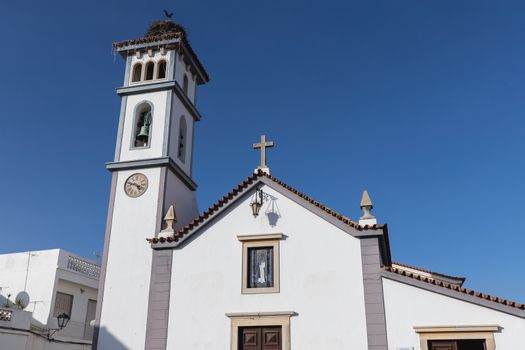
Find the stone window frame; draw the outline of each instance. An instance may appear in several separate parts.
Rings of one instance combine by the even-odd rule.
[[[242,244],[241,294],[255,294],[276,293],[280,293],[280,242],[285,236],[281,233],[275,233],[271,234],[245,235],[238,235],[237,238]],[[273,287],[261,288],[248,288],[248,249],[258,247],[273,247]]]
[[[436,341],[478,339],[485,340],[486,350],[495,350],[496,348],[494,336],[494,333],[501,331],[501,327],[497,325],[483,325],[479,326],[471,325],[466,326],[440,326],[418,327],[414,327],[415,332],[419,334],[420,342],[420,350],[429,350],[428,345],[428,341]]]
[[[281,312],[269,312],[247,313],[225,313],[226,316],[231,319],[231,341],[230,350],[238,350],[238,340],[239,328],[246,327],[281,326],[281,336],[282,350],[291,350],[290,333],[290,320],[292,316],[297,315],[294,311],[283,311]]]

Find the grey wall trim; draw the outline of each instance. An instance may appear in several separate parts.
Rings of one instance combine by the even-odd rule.
[[[225,205],[220,208],[212,215],[199,224],[196,228],[185,235],[182,239],[177,242],[167,242],[152,244],[152,248],[157,249],[165,249],[174,248],[180,245],[195,233],[204,228],[223,212],[240,200],[255,187],[261,184],[265,184],[283,195],[331,223],[345,232],[357,238],[378,237],[382,235],[383,231],[381,230],[371,230],[373,229],[359,231],[344,223],[314,205],[271,180],[265,177],[261,177],[243,190],[234,198]]]
[[[152,250],[152,270],[150,282],[150,287],[146,333],[145,350],[165,350],[167,346],[168,329],[170,296],[172,269],[173,250]]]
[[[149,293],[145,345],[145,350],[155,350],[166,349],[167,341],[167,334],[169,311],[170,285],[171,281],[172,251],[152,251],[152,261]],[[161,232],[164,214],[164,206],[167,183],[167,167],[161,170],[157,207],[156,232]]]
[[[128,86],[121,87],[116,89],[117,95],[122,96],[133,95],[165,90],[173,89],[176,81],[163,81],[161,82],[155,82],[142,84],[138,85]]]
[[[191,63],[191,65],[197,72],[200,79],[201,84],[208,82],[209,80],[206,75],[195,62],[193,55],[183,42],[178,46],[182,48],[181,52],[182,51],[184,51],[184,56],[190,59]]]
[[[97,350],[98,344],[98,339],[103,301],[105,282],[108,258],[112,224],[115,201],[116,190],[118,178],[118,173],[114,172],[112,175],[111,188],[109,202],[108,215],[107,219],[102,263],[99,281],[99,284],[97,297],[97,301],[94,330],[92,341],[92,350]]]
[[[189,176],[193,177],[193,163],[195,151],[194,147],[195,145],[194,139],[195,133],[196,123],[192,123],[192,128],[191,143],[190,162],[189,172]]]
[[[132,56],[127,56],[126,59],[126,64],[124,78],[123,86],[128,86],[129,84],[129,79],[130,75],[131,67]]]
[[[111,162],[106,164],[107,169],[112,172],[119,170],[125,170],[147,168],[156,167],[160,167],[165,166],[175,173],[176,176],[192,190],[195,191],[198,185],[176,164],[174,160],[169,157],[162,157],[160,158],[153,158],[144,160],[140,160],[119,162]]]
[[[175,80],[176,76],[176,65],[178,53],[178,51],[177,49],[173,49],[172,51],[171,49],[171,56],[169,70],[169,74],[168,79],[173,80]]]
[[[169,152],[170,141],[172,114],[172,108],[173,94],[170,90],[168,93],[166,104],[165,117],[164,130],[164,134],[162,155],[166,157],[168,156]]]
[[[195,120],[198,121],[202,118],[200,114],[194,105],[184,93],[182,89],[179,85],[175,80],[170,80],[172,81],[168,81],[138,85],[121,87],[116,89],[118,96],[124,96],[147,93],[166,90],[174,90],[177,95],[183,104]]]
[[[382,270],[381,275],[385,278],[409,285],[432,292],[467,302],[488,308],[508,314],[522,318],[525,318],[525,310],[521,310],[515,307],[509,306],[463,293],[418,280],[410,277],[403,276],[393,272]]]
[[[121,108],[119,117],[119,121],[117,133],[117,139],[115,153],[114,161],[119,161],[122,143],[123,131],[125,119],[126,110],[127,106],[127,96],[123,96],[121,99]]]
[[[202,117],[190,99],[189,99],[180,86],[176,81],[175,84],[176,82],[174,89],[175,92],[183,104],[192,116],[193,117],[195,121],[200,121]]]
[[[378,237],[361,238],[361,255],[363,274],[363,281],[365,305],[365,310],[368,346],[368,350],[388,350],[386,322],[383,289],[381,275],[381,258]]]

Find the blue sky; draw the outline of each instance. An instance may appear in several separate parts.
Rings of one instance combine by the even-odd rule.
[[[198,107],[204,118],[197,126],[194,171],[201,211],[251,173],[259,158],[251,146],[263,132],[277,144],[268,157],[273,175],[337,210],[357,220],[361,193],[367,188],[373,200],[378,221],[388,223],[394,260],[468,278],[467,287],[525,303],[522,255],[525,244],[524,216],[525,76],[525,3],[518,1],[392,0],[376,1],[211,1],[207,0],[151,1],[120,1],[31,1],[2,3],[0,22],[4,48],[0,68],[0,92],[2,145],[0,218],[2,223],[0,253],[60,247],[91,258],[102,249],[111,176],[104,166],[113,156],[120,100],[113,90],[123,82],[123,61],[112,54],[111,42],[141,37],[151,21],[162,17],[162,8],[173,10],[177,19],[187,28],[192,45],[211,75],[211,82],[199,90]]]

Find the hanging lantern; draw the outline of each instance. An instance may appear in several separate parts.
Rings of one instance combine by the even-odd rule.
[[[58,316],[57,315],[58,326],[60,330],[66,327],[70,319],[70,316],[65,313],[63,313]]]
[[[250,204],[254,218],[256,218],[258,215],[263,203],[263,191],[259,189],[257,189],[255,193],[255,195]]]

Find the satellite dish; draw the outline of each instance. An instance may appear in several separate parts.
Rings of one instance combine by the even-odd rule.
[[[29,294],[25,291],[20,291],[15,298],[14,302],[15,306],[16,307],[21,310],[25,309],[28,305],[30,301],[30,299]]]

